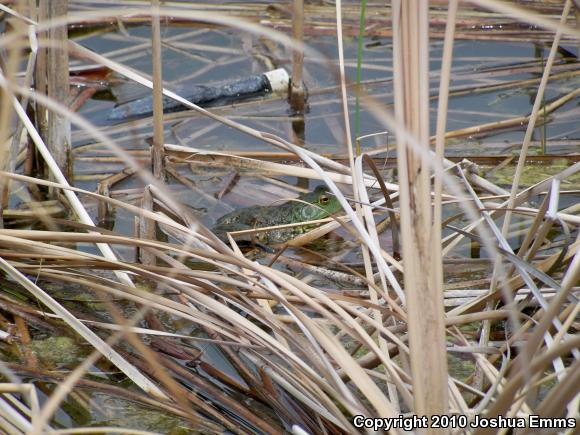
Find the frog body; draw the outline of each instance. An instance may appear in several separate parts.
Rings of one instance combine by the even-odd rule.
[[[239,209],[218,219],[213,229],[217,236],[223,240],[227,240],[227,232],[246,230],[281,225],[303,222],[326,218],[339,211],[341,207],[337,199],[332,195],[328,194],[323,186],[319,186],[314,191],[301,195],[295,200],[288,201],[279,205],[263,206],[256,206]],[[317,225],[304,225],[272,230],[265,232],[259,232],[253,235],[257,241],[267,245],[283,243],[303,233],[309,231]]]

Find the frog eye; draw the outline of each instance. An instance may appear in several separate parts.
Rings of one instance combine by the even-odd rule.
[[[319,199],[320,204],[325,205],[329,203],[330,199],[328,196],[324,195],[321,195]]]

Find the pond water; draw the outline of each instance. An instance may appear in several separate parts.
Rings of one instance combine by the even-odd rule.
[[[447,130],[455,130],[524,116],[530,112],[543,65],[550,46],[536,43],[458,40],[455,45]],[[285,96],[269,96],[212,108],[215,112],[253,128],[302,141],[305,148],[330,156],[345,157],[346,143],[336,78],[337,40],[329,35],[308,37],[308,44],[316,53],[307,52],[305,63],[305,81],[308,91],[308,112],[302,117],[292,116]],[[163,77],[168,88],[177,90],[200,84],[218,84],[280,67],[291,70],[291,51],[277,43],[239,31],[167,25],[162,27],[163,49]],[[292,185],[313,189],[316,185],[290,176],[274,177],[288,184],[287,190],[264,180],[268,174],[245,171],[220,202],[211,197],[222,189],[234,170],[229,167],[211,168],[201,164],[178,168],[180,173],[195,183],[199,190],[197,194],[170,178],[175,195],[211,226],[215,219],[235,208],[270,204],[278,198],[295,196]],[[112,75],[106,93],[100,93],[81,108],[80,112],[127,150],[149,150],[152,133],[151,117],[112,123],[106,117],[114,106],[151,94],[147,88]],[[165,126],[165,142],[209,151],[274,152],[274,147],[194,112],[188,111],[167,115]],[[80,39],[81,44],[147,75],[151,75],[150,29],[147,25],[91,35]],[[391,42],[389,38],[374,37],[364,41],[362,77],[365,92],[389,108],[393,101]],[[580,142],[580,125],[577,121],[578,103],[578,97],[563,105],[557,112],[546,117],[550,124],[536,128],[531,154],[541,154],[542,141],[547,141],[546,153],[565,154],[578,149]],[[524,134],[522,125],[507,129],[450,139],[447,146],[447,156],[516,154]],[[75,173],[77,186],[93,190],[97,180],[122,170],[125,164],[109,160],[96,163],[95,158],[113,155],[82,132],[77,130],[73,136],[75,145]],[[563,78],[551,81],[545,96],[546,101],[552,101],[578,87],[580,81],[576,59],[569,57],[578,47],[563,45],[568,57],[558,56],[554,69]],[[382,155],[394,155],[394,135],[387,132],[361,141],[362,151],[384,151]],[[437,94],[442,41],[433,39],[430,46],[431,68],[430,93]],[[350,37],[345,39],[345,64],[347,77],[352,84],[356,77],[357,39]],[[360,135],[385,132],[387,127],[362,105]],[[115,230],[130,234],[134,218],[120,210],[116,215]],[[115,186],[115,190],[138,188],[141,184],[137,178],[132,177]],[[351,91],[349,101],[351,127],[355,124],[355,97]],[[435,125],[437,99],[433,98],[431,105],[431,125]]]
[[[494,41],[459,41],[455,44],[448,130],[454,130],[526,115],[530,112],[535,94],[536,81],[523,86],[508,83],[523,80],[538,79],[550,48],[531,43],[509,43]],[[276,44],[274,49],[254,37],[227,30],[196,30],[164,27],[163,38],[167,41],[163,51],[164,79],[169,90],[200,84],[214,84],[263,72],[268,69],[263,60],[267,58],[270,66],[291,69],[290,50]],[[309,94],[309,110],[304,119],[304,146],[317,152],[344,155],[345,145],[336,79],[336,38],[328,36],[308,38],[309,45],[317,51],[318,57],[307,54],[305,62],[305,81]],[[213,150],[273,150],[270,146],[199,115],[190,113],[167,123],[166,141]],[[82,44],[149,76],[151,72],[150,50],[131,48],[148,44],[149,27],[128,28],[124,34],[114,33],[100,34],[81,40]],[[215,110],[249,126],[288,135],[293,127],[285,97],[270,97],[251,102],[242,102]],[[392,102],[392,56],[390,39],[375,38],[367,42],[363,54],[362,79],[366,93],[389,107]],[[117,101],[90,101],[80,111],[96,124],[109,126],[107,116],[113,105],[151,94],[147,88],[120,80],[109,88]],[[496,153],[497,144],[522,141],[522,128],[462,139],[449,152]],[[559,110],[567,116],[557,116],[557,122],[551,122],[545,134],[546,140],[578,138],[580,130],[575,118],[577,101],[573,99]],[[106,129],[115,138],[133,145],[145,146],[141,139],[150,135],[150,123],[136,122]],[[578,74],[551,81],[544,99],[549,102],[578,87]],[[442,43],[436,40],[431,45],[431,90],[434,95],[438,88]],[[356,76],[356,59],[357,39],[351,38],[345,42],[346,77],[353,83]],[[384,131],[386,127],[366,110],[361,115],[361,136]],[[575,59],[559,57],[555,71],[574,71],[577,67]],[[362,144],[366,149],[385,146],[385,137]],[[351,94],[350,102],[351,124],[354,125],[355,99]],[[437,100],[432,99],[431,124],[435,124]],[[78,144],[89,142],[81,133]],[[574,53],[575,47],[564,47]]]

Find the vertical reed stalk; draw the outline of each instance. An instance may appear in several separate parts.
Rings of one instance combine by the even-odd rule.
[[[9,133],[11,128],[13,112],[12,107],[13,94],[9,89],[0,87],[0,170],[9,172],[12,166],[11,160],[15,153],[12,153],[10,147]],[[24,47],[19,44],[15,44],[8,47],[8,54],[6,63],[2,65],[4,69],[3,74],[9,83],[13,80],[18,69],[21,57],[21,51]],[[0,178],[0,227],[3,227],[3,210],[8,204],[8,188],[10,184],[9,180]],[[21,20],[17,19],[11,20],[12,32],[17,32],[21,34],[26,34],[23,30],[24,25]],[[11,141],[15,144],[19,141]]]
[[[356,82],[356,88],[357,90],[356,95],[355,118],[355,128],[356,148],[356,155],[361,155],[360,143],[358,139],[361,133],[360,130],[360,85],[362,78],[362,63],[366,18],[366,8],[367,0],[361,0],[361,4],[357,50],[357,59]]]
[[[28,36],[26,46],[29,51],[27,59],[26,71],[24,77],[23,86],[28,89],[32,87],[38,51],[38,41],[36,35],[31,27],[27,27],[23,21],[19,20],[15,25],[15,29],[17,29],[20,35],[24,36],[28,29]],[[10,161],[8,169],[9,172],[14,172],[16,164],[16,158],[22,143],[28,143],[28,137],[24,134],[24,128],[23,123],[18,120],[12,136],[10,153],[11,151]],[[24,3],[25,10],[21,11],[22,17],[32,16],[36,8],[35,2],[28,0],[28,4]],[[8,201],[10,185],[7,183],[2,194],[2,199],[3,205],[5,208]],[[27,109],[29,108],[29,97],[23,96],[21,99],[21,105]],[[32,154],[27,153],[33,149],[31,147],[26,154],[32,156]],[[25,171],[29,168],[24,168]]]
[[[51,28],[48,33],[50,43],[47,53],[47,93],[50,98],[68,105],[69,95],[69,72],[68,35],[67,24]],[[48,115],[47,144],[48,148],[66,178],[70,179],[72,173],[70,165],[71,129],[69,118],[49,110]],[[68,0],[56,0],[48,2],[48,15],[49,19],[66,16],[68,11]]]
[[[47,87],[48,53],[48,49],[45,45],[41,43],[38,49],[36,66],[34,80],[34,84],[36,92],[42,94],[48,94]],[[35,108],[36,114],[36,128],[46,144],[48,138],[48,110],[43,104],[36,104]],[[36,18],[36,22],[40,22],[48,20],[48,6],[47,2],[40,2],[37,9]],[[30,157],[29,162],[30,167],[33,168],[33,163],[37,153],[33,144],[29,142],[29,153]],[[39,31],[37,36],[40,42],[48,40],[48,31]],[[44,164],[39,162],[38,166]]]
[[[421,415],[445,414],[448,410],[447,377],[441,261],[441,252],[433,254],[433,250],[441,250],[441,242],[431,238],[432,222],[429,173],[429,144],[428,9],[428,0],[397,1],[392,3],[394,56],[395,111],[397,123],[403,126],[423,144],[423,150],[412,149],[401,134],[397,135],[398,170],[400,179],[400,200],[404,266],[404,279],[408,313],[411,366],[415,407],[414,412]]]
[[[155,178],[164,180],[165,176],[163,167],[164,157],[164,153],[163,149],[164,141],[163,116],[163,96],[162,91],[163,87],[162,74],[162,61],[160,27],[159,4],[159,0],[151,0],[152,20],[152,52],[153,74],[153,114],[154,126],[153,144],[151,149],[152,169]]]
[[[453,52],[453,48],[458,0],[450,0],[449,2],[442,60],[440,84],[438,96],[438,103],[436,133],[435,143],[436,145],[436,171],[434,181],[434,200],[435,204],[434,208],[432,237],[440,244],[442,223],[441,210],[441,200],[443,181],[442,175],[445,144],[445,139],[447,115],[449,90]],[[434,253],[442,254],[440,249],[435,249]]]
[[[299,114],[304,112],[305,104],[305,95],[303,83],[303,74],[304,52],[302,47],[293,50],[292,63],[293,69],[290,90],[290,105],[293,111]],[[293,37],[301,46],[304,41],[304,4],[303,0],[293,0],[293,16],[292,23]]]
[[[445,33],[438,100],[437,119],[435,145],[436,156],[435,161],[434,194],[433,223],[430,235],[431,239],[433,260],[434,264],[442,264],[442,252],[441,248],[442,230],[442,208],[443,166],[445,146],[445,138],[448,104],[449,90],[453,53],[453,48],[458,0],[450,0],[448,7],[446,28]],[[439,276],[436,279],[437,282],[443,282],[442,268],[436,266],[435,271]]]

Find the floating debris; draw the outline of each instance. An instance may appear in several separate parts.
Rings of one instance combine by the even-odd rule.
[[[289,76],[285,69],[281,68],[261,74],[248,77],[223,84],[214,86],[197,85],[187,89],[183,89],[180,93],[185,98],[194,104],[203,105],[220,102],[230,102],[275,92],[287,92]],[[153,95],[146,97],[128,102],[113,108],[108,117],[109,120],[117,121],[153,115]],[[188,109],[183,104],[164,95],[163,100],[163,112],[174,112]]]

